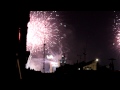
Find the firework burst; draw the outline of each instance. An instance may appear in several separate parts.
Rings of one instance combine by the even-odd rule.
[[[115,33],[115,41],[114,45],[116,45],[120,52],[120,12],[118,12],[114,11],[116,16],[115,15],[114,23],[113,28],[114,26],[113,30]]]
[[[45,49],[46,55],[48,55],[52,54],[54,57],[53,61],[49,61],[53,63],[55,61],[56,63],[56,60],[60,59],[60,55],[62,54],[62,48],[59,46],[63,46],[62,44],[62,40],[67,36],[65,35],[67,34],[63,33],[65,29],[66,25],[65,25],[60,21],[59,16],[56,11],[31,11],[30,14],[30,22],[29,20],[28,25],[27,42],[27,51],[30,51],[30,57],[34,57],[35,55],[36,61],[36,62],[43,63],[43,58],[42,60],[43,52],[44,49],[43,48],[44,44],[46,44]],[[42,64],[36,65],[34,60],[31,59],[33,58],[30,58],[27,63],[26,66],[27,68],[30,67],[35,70],[38,71],[39,71],[42,66]],[[35,67],[38,66],[40,67]],[[35,69],[36,68],[38,69]]]
[[[56,17],[60,16],[56,14],[56,11],[51,12],[45,11],[31,11],[30,14],[30,22],[28,23],[28,27],[27,42],[27,50],[28,50],[32,53],[40,51],[44,50],[43,49],[43,44],[46,43],[47,47],[46,45],[46,50],[48,50],[51,48],[49,47],[53,47],[57,44],[60,43],[61,39],[60,35],[60,31],[58,27],[61,25],[62,25],[62,23],[60,24]]]

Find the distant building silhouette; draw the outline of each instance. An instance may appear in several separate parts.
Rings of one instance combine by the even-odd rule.
[[[65,54],[63,54],[61,59],[60,62],[60,66],[64,66],[66,63],[66,59]]]
[[[79,71],[92,70],[98,70],[97,66],[98,68],[98,64],[96,63],[99,63],[95,60],[91,60],[93,61],[86,62],[82,61],[84,62],[77,63],[73,65],[65,64],[58,68],[57,67],[56,73],[79,73]]]
[[[114,70],[114,66],[113,61],[117,59],[112,58],[108,60],[110,60],[111,61],[109,65],[110,66],[110,70]]]

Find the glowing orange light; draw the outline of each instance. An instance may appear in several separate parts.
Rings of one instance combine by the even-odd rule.
[[[20,41],[21,34],[20,33],[20,29],[19,31],[19,39]]]

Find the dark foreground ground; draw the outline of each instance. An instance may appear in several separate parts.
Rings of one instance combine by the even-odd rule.
[[[101,79],[108,80],[120,80],[120,71],[113,71],[115,72],[111,71],[82,71],[71,73],[47,73],[45,74],[40,72],[30,71],[28,70],[24,76],[23,80],[26,79],[32,79],[39,80],[37,79],[44,80],[42,79],[49,80],[47,79],[54,80],[54,79],[61,80],[82,80],[86,79],[91,80],[103,80]]]

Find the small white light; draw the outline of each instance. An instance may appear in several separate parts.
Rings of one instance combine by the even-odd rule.
[[[66,27],[66,25],[63,26]]]
[[[80,70],[80,68],[77,69]]]
[[[51,55],[47,55],[47,59],[52,59],[55,58]]]
[[[63,62],[66,63],[66,61]]]
[[[98,60],[100,59],[96,59],[96,62],[100,61]]]
[[[90,70],[87,66],[86,70]]]

